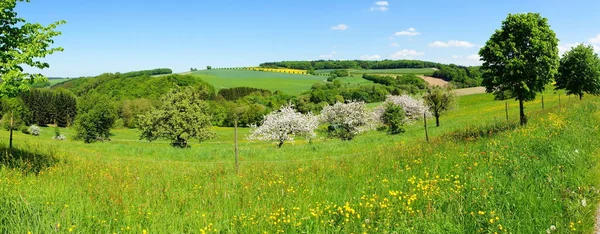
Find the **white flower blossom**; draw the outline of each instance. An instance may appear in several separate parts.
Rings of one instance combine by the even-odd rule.
[[[423,117],[424,112],[428,118],[432,115],[428,107],[424,104],[423,100],[416,99],[408,95],[404,95],[396,96],[388,95],[385,102],[402,106],[405,112],[406,120],[409,121],[413,121],[424,118]],[[375,112],[377,116],[381,117],[385,109],[385,104],[375,109]]]
[[[320,116],[321,122],[329,124],[330,127],[343,129],[350,135],[342,137],[348,140],[359,133],[374,129],[377,123],[377,116],[370,111],[363,102],[357,102],[341,103],[339,102],[331,106],[326,106],[322,111]]]
[[[318,126],[318,118],[310,113],[304,114],[298,112],[290,105],[282,107],[280,110],[274,111],[264,117],[261,127],[252,126],[252,134],[247,138],[251,140],[270,141],[275,141],[279,142],[279,148],[286,141],[294,141],[294,136],[304,136],[308,138],[314,138],[316,135],[314,131]]]

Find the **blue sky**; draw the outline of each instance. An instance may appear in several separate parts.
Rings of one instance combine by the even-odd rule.
[[[89,76],[107,72],[121,72],[162,67],[172,68],[176,72],[188,71],[190,67],[204,68],[208,65],[219,67],[253,66],[265,61],[336,59],[413,59],[468,65],[478,64],[477,49],[484,44],[508,13],[538,12],[547,18],[560,40],[560,50],[564,51],[575,43],[595,44],[600,52],[600,0],[549,0],[459,1],[441,0],[419,1],[314,0],[210,1],[186,0],[157,1],[149,0],[58,0],[54,1],[32,0],[30,4],[22,3],[17,7],[18,14],[31,22],[46,24],[65,19],[68,23],[59,28],[64,34],[56,38],[55,45],[64,47],[65,51],[49,56],[46,60],[52,67],[41,72],[48,76]]]

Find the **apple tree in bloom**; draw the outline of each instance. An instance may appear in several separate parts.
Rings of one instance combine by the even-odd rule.
[[[416,99],[408,95],[393,96],[387,96],[386,103],[398,105],[402,107],[405,113],[406,121],[410,122],[415,120],[422,119],[424,112],[428,118],[432,115],[427,105],[425,105],[424,100]],[[385,105],[379,107],[374,111],[377,113],[376,115],[381,117],[385,111]]]
[[[248,138],[251,140],[270,141],[277,141],[279,149],[283,145],[285,141],[293,141],[295,136],[303,136],[309,138],[314,138],[316,135],[314,131],[319,125],[318,118],[310,113],[304,114],[298,112],[290,105],[282,107],[280,110],[274,111],[264,117],[262,123],[259,127],[253,126],[252,133]]]
[[[322,122],[328,124],[328,131],[330,136],[339,138],[343,140],[352,140],[357,135],[362,132],[370,130],[374,128],[376,124],[375,117],[363,102],[359,102],[341,103],[339,102],[333,105],[325,107],[322,111],[320,116]]]

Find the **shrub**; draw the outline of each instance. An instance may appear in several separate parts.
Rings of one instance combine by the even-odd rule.
[[[67,139],[66,136],[62,135],[57,135],[59,136],[53,136],[53,138],[51,139],[58,140],[62,141]]]
[[[40,132],[40,127],[35,125],[31,125],[28,129],[28,131],[31,135],[38,136],[39,136]]]
[[[406,120],[406,115],[405,117],[404,109],[399,105],[391,103],[387,103],[383,114],[381,118],[382,122],[387,126],[388,133],[393,134],[398,134],[404,132],[403,124]]]

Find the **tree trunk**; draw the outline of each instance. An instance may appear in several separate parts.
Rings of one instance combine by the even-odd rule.
[[[580,93],[579,96],[580,101],[581,101],[583,97],[583,93]]]
[[[10,133],[9,144],[9,149],[12,149],[13,141],[13,134],[14,120],[13,115],[14,117],[14,111],[11,111]]]
[[[284,141],[282,140],[280,140],[278,146],[278,148],[281,148],[284,143]]]
[[[439,115],[436,115],[436,127],[439,127],[440,125],[439,119]]]
[[[524,112],[524,102],[520,96],[519,101],[520,118],[520,125],[522,125],[522,126],[527,124],[527,119]]]

